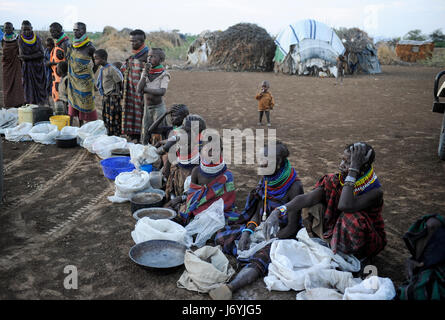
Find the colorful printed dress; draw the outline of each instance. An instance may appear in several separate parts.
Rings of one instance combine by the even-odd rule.
[[[124,85],[123,90],[124,90],[122,102],[122,134],[131,135],[140,135],[142,131],[142,123],[144,108],[144,100],[143,93],[137,91],[137,86],[141,76],[144,66],[144,61],[138,59],[147,53],[149,49],[146,46],[126,60],[121,69],[124,79]]]
[[[69,111],[69,116],[78,116],[80,120],[85,120],[89,121],[98,119],[94,101],[94,77],[92,69],[89,65],[91,61],[91,57],[82,53],[78,50],[75,50],[72,46],[67,49],[68,73],[68,86],[67,91],[68,95]]]
[[[61,76],[58,75],[56,71],[57,69],[57,65],[59,62],[66,61],[66,52],[65,54],[63,47],[62,49],[62,44],[67,43],[66,49],[70,47],[69,39],[64,32],[63,35],[55,42],[55,46],[51,52],[50,61],[57,64],[51,66],[52,72],[52,76],[53,80],[52,85],[52,98],[56,103],[59,99],[59,92],[58,87],[61,81]],[[60,60],[57,56],[57,52],[59,52],[63,53],[64,58]]]

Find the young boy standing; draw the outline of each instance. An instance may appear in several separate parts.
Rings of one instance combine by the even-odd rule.
[[[121,103],[120,105],[123,76],[119,69],[107,62],[108,54],[104,49],[95,50],[94,57],[96,65],[101,66],[96,84],[100,94],[103,96],[102,107],[102,117],[109,136],[115,135],[119,137],[121,133],[122,115]]]
[[[269,82],[264,80],[261,84],[261,90],[256,96],[256,100],[258,100],[259,121],[257,125],[262,125],[262,122],[263,114],[266,113],[267,121],[267,126],[271,127],[270,118],[270,110],[273,110],[273,108],[275,104],[274,99],[272,95],[269,90],[270,86]]]
[[[145,145],[149,143],[153,145],[162,140],[161,136],[157,134],[151,136],[148,134],[148,130],[155,121],[167,111],[163,97],[166,93],[171,76],[167,71],[162,64],[165,60],[165,52],[160,48],[153,48],[149,50],[148,57],[148,61],[146,64],[137,87],[138,92],[144,93],[144,109],[142,125],[142,133],[141,142]],[[166,126],[165,120],[161,125]]]

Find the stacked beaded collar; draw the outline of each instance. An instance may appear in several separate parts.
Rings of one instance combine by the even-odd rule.
[[[138,59],[143,55],[146,53],[148,53],[149,49],[148,46],[144,45],[142,45],[139,49],[135,50],[132,51],[133,55],[133,58]]]
[[[66,40],[70,39],[69,38],[64,32],[59,39],[56,40],[56,45],[58,46],[63,42]]]
[[[355,182],[354,191],[354,195],[361,195],[367,192],[372,189],[381,187],[381,185],[376,174],[375,173],[373,166],[371,166],[371,167],[367,173],[361,177]],[[339,176],[339,180],[342,187],[344,186],[344,181],[340,173]]]
[[[226,171],[227,167],[222,157],[221,155],[219,163],[214,164],[208,162],[203,158],[200,159],[200,172],[205,176],[211,177],[215,177]]]
[[[161,74],[165,69],[163,65],[161,64],[157,66],[151,69],[150,68],[149,74]]]
[[[178,165],[183,168],[190,168],[196,166],[199,162],[200,157],[199,150],[197,149],[190,154],[185,155],[187,156],[182,156],[179,151],[178,149],[177,154]]]
[[[81,38],[77,39],[75,38],[73,43],[73,47],[75,48],[79,48],[87,44],[90,40],[87,35],[88,34],[84,34]]]
[[[291,167],[290,161],[287,159],[285,164],[275,175],[271,176],[265,176],[263,179],[263,186],[265,189],[267,185],[267,194],[277,198],[279,198],[285,194],[292,184],[297,178],[297,173],[295,169]]]
[[[9,41],[15,41],[17,38],[19,36],[14,33],[9,34],[9,35],[5,33],[3,36],[3,40],[8,42]]]
[[[36,38],[36,34],[37,33],[33,32],[33,36],[32,36],[29,38],[25,37],[22,35],[21,34],[21,39],[22,39],[24,43],[30,46],[34,45],[36,41],[37,37]]]

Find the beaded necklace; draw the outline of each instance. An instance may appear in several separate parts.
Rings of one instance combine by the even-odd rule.
[[[141,48],[132,51],[134,60],[135,59],[138,59],[143,55],[149,51],[149,50],[148,46],[144,45],[142,45]]]
[[[77,39],[75,38],[73,43],[73,47],[75,48],[79,48],[87,44],[90,40],[87,35],[88,34],[84,34],[81,38]]]
[[[60,43],[61,44],[64,41],[68,39],[69,39],[67,35],[64,32],[58,40],[56,40],[56,44],[58,47]]]
[[[296,170],[292,168],[288,159],[287,159],[285,164],[276,175],[269,177],[264,177],[262,183],[265,191],[265,195],[269,195],[275,198],[280,198],[284,196],[293,183],[297,178],[297,174]]]
[[[354,191],[354,195],[360,195],[365,193],[372,189],[380,187],[381,185],[376,174],[375,173],[373,166],[371,166],[371,167],[366,174],[365,174],[361,177],[355,182]],[[339,178],[340,184],[343,188],[344,182],[342,177],[340,173],[339,174]]]
[[[25,44],[30,45],[30,46],[35,44],[37,37],[36,38],[36,34],[37,33],[33,32],[33,36],[29,39],[27,39],[22,35],[21,34],[21,38]]]
[[[227,167],[222,157],[221,156],[219,163],[214,164],[206,162],[204,158],[200,158],[200,172],[205,176],[211,177],[215,177],[219,175],[227,169]]]
[[[17,35],[14,33],[9,34],[9,35],[5,33],[3,37],[3,40],[8,41],[13,41],[17,39]]]
[[[163,65],[161,64],[157,66],[151,69],[150,68],[149,74],[161,74],[165,69]]]

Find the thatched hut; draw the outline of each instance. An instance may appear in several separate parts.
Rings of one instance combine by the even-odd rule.
[[[378,52],[373,42],[373,40],[366,32],[361,30],[358,28],[341,28],[336,31],[343,43],[346,50],[345,54],[347,61],[348,69],[349,73],[362,72],[372,74],[381,73],[380,63],[378,57]]]
[[[424,41],[404,40],[400,40],[396,46],[396,55],[402,60],[406,62],[415,62],[419,60],[423,60],[429,58],[431,58],[434,50],[434,42],[430,41]]]
[[[273,57],[275,48],[273,40],[266,30],[254,24],[246,23],[241,23],[230,27],[226,30],[221,32],[204,32],[191,45],[188,52],[188,63],[196,66],[205,64],[210,67],[214,67],[228,71],[273,71]]]

